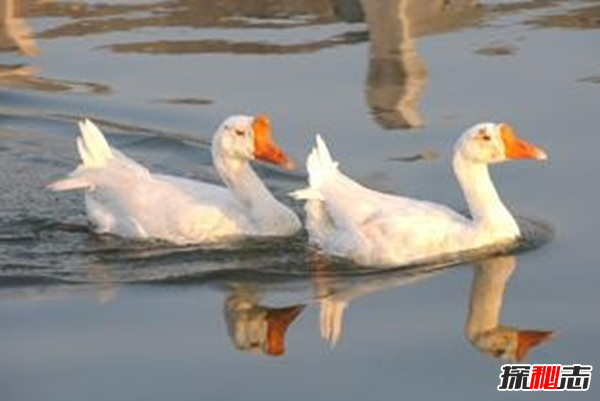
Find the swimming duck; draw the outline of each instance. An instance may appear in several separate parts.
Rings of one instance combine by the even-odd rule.
[[[153,173],[116,149],[111,148],[99,128],[89,120],[80,121],[79,126],[81,134],[77,139],[77,146],[82,162],[68,177],[49,185],[50,190],[58,191],[85,189],[85,204],[88,218],[98,233],[108,233],[128,238],[163,240],[177,244],[185,244],[213,242],[232,237],[247,236],[289,236],[301,229],[301,223],[296,214],[274,197],[251,167],[250,162],[255,159],[271,163],[288,169],[293,168],[293,161],[272,141],[269,117],[236,115],[226,119],[215,132],[212,143],[212,155],[214,164],[226,187],[174,176]]]
[[[311,243],[315,244],[325,253],[349,259],[360,265],[385,267],[413,263],[452,253],[513,241],[520,236],[519,226],[500,198],[489,175],[488,165],[516,159],[529,159],[544,160],[548,157],[543,150],[517,137],[513,128],[505,123],[481,123],[470,128],[461,135],[454,148],[453,166],[455,174],[466,198],[471,217],[467,217],[441,204],[378,192],[363,186],[342,173],[333,159],[323,139],[317,135],[316,145],[307,159],[307,168],[309,175],[309,187],[292,193],[295,198],[308,200],[305,206],[307,216],[306,225]]]

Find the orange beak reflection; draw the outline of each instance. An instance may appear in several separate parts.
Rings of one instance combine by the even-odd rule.
[[[279,356],[285,354],[285,338],[288,327],[304,309],[303,305],[281,308],[273,308],[267,311],[267,317],[268,326],[267,339],[266,353],[272,356]]]
[[[532,144],[525,141],[517,137],[513,129],[510,125],[502,123],[500,126],[501,135],[505,148],[505,156],[509,159],[527,159],[546,160],[548,157],[546,152]]]
[[[518,333],[518,343],[516,357],[517,362],[521,362],[526,358],[528,354],[530,349],[534,347],[550,340],[556,335],[554,331],[526,330],[520,330]]]
[[[289,170],[295,168],[293,161],[287,156],[283,150],[279,148],[272,138],[271,132],[270,121],[268,117],[264,115],[260,115],[255,117],[252,125],[254,133],[254,155],[257,159],[277,165]]]

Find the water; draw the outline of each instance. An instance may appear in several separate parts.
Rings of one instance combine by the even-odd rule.
[[[298,1],[2,0],[0,34],[0,397],[4,400],[127,399],[342,399],[418,397],[501,398],[496,389],[502,361],[476,339],[483,332],[501,336],[501,327],[555,331],[554,336],[530,351],[526,363],[598,364],[599,350],[597,239],[599,191],[596,187],[600,86],[600,3],[596,1],[443,1],[362,0]],[[87,115],[101,124],[113,144],[154,170],[217,182],[208,146],[214,128],[230,113],[263,113],[271,115],[276,139],[298,161],[304,160],[318,130],[324,135],[347,173],[374,188],[442,202],[463,210],[463,199],[448,166],[451,145],[462,130],[478,121],[510,121],[524,138],[541,145],[551,156],[547,163],[522,162],[493,167],[494,178],[505,201],[529,229],[520,253],[462,264],[456,260],[371,274],[341,261],[326,261],[305,248],[305,236],[275,241],[251,241],[227,246],[175,248],[162,244],[138,243],[90,234],[85,221],[81,194],[50,194],[43,186],[70,171],[77,162],[75,121]],[[285,194],[304,185],[304,172],[286,173],[262,165],[258,170],[277,196],[302,212]],[[267,321],[283,327],[287,319],[287,336],[267,335]],[[477,304],[502,313],[495,319],[477,312]],[[577,397],[597,399],[594,376],[589,391]]]

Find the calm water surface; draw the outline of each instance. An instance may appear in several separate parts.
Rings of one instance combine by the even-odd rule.
[[[530,350],[526,363],[599,364],[600,358],[598,235],[600,120],[600,1],[349,0],[279,1],[149,0],[0,0],[0,400],[332,399],[398,399],[402,398],[499,399],[508,395],[496,392],[502,360],[493,354],[514,355],[514,336],[525,330],[553,331],[553,338]],[[449,263],[368,274],[341,261],[326,261],[306,248],[304,235],[270,242],[252,241],[224,246],[179,248],[96,236],[87,229],[81,194],[51,194],[43,186],[70,171],[77,162],[75,121],[86,115],[102,125],[111,143],[152,169],[217,182],[208,147],[213,130],[229,113],[270,114],[278,141],[301,165],[318,131],[325,136],[347,173],[374,188],[439,201],[464,210],[464,203],[449,166],[450,147],[463,129],[482,120],[509,121],[526,138],[544,147],[551,156],[547,163],[520,162],[494,167],[494,178],[506,203],[521,218],[531,240],[519,252],[464,264]],[[302,213],[302,208],[285,196],[305,182],[303,170],[290,173],[259,165],[259,172],[276,194]],[[598,399],[598,380],[593,376],[589,392],[568,395],[583,399]],[[565,394],[514,393],[513,398],[543,398]]]

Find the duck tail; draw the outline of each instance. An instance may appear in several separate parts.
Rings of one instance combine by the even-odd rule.
[[[54,191],[63,191],[90,187],[94,185],[90,180],[89,174],[84,174],[91,169],[96,169],[104,167],[114,158],[113,153],[106,139],[98,127],[88,118],[79,122],[80,135],[77,139],[77,147],[81,159],[81,163],[67,178],[60,180],[48,185],[47,188]]]
[[[80,157],[81,157],[83,167],[88,168],[96,168],[105,167],[113,157],[113,154],[109,145],[100,129],[91,121],[88,118],[78,123],[81,134],[77,139],[77,145]]]
[[[309,175],[309,187],[292,192],[290,195],[296,199],[304,199],[306,200],[313,199],[324,200],[320,190],[326,182],[338,171],[338,162],[333,160],[326,144],[318,133],[316,139],[316,144],[307,159],[306,167]]]

